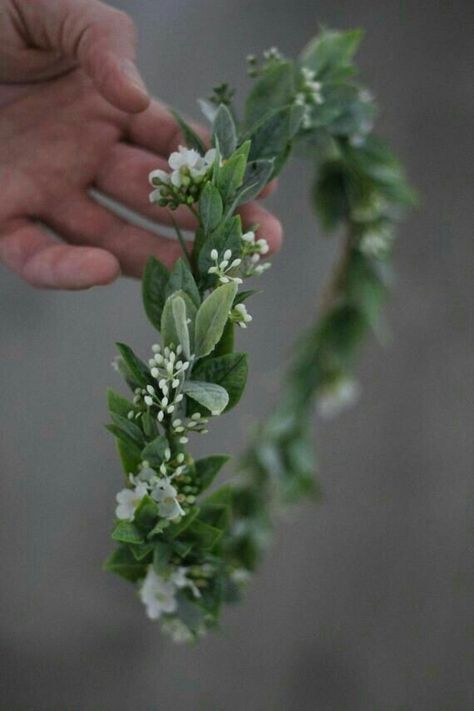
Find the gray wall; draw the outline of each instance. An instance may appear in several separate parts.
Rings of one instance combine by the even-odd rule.
[[[146,352],[152,336],[141,311],[138,284],[124,280],[109,288],[71,294],[35,291],[2,269],[0,285],[1,337],[1,475],[2,585],[1,607],[2,710],[129,711],[466,711],[473,708],[468,667],[469,559],[469,476],[472,465],[472,361],[473,257],[469,191],[472,178],[472,2],[434,2],[306,2],[230,0],[143,0],[138,3],[113,3],[129,10],[141,30],[140,63],[151,90],[182,109],[195,114],[194,99],[219,80],[234,78],[245,87],[243,56],[274,44],[290,54],[298,50],[321,22],[338,27],[364,26],[368,35],[360,55],[363,74],[383,105],[380,129],[402,156],[422,197],[422,206],[403,227],[397,257],[398,279],[387,317],[395,338],[384,351],[373,342],[365,351],[358,371],[365,392],[358,407],[331,424],[314,423],[325,498],[321,505],[299,507],[280,527],[274,545],[243,606],[226,612],[223,631],[194,649],[175,647],[162,639],[125,583],[101,572],[120,475],[111,438],[105,433],[105,386],[119,384],[109,366],[118,338]],[[272,206],[285,222],[286,246],[265,280],[265,293],[253,301],[254,325],[240,340],[251,353],[250,387],[240,408],[215,427],[205,446],[238,452],[250,425],[270,409],[290,340],[310,317],[313,299],[334,255],[334,244],[319,238],[305,195],[309,171],[297,162],[286,172]]]

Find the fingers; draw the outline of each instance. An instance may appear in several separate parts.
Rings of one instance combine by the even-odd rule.
[[[105,250],[116,257],[124,274],[139,278],[150,255],[154,255],[169,268],[183,252],[177,241],[130,224],[120,218],[87,196],[79,193],[75,196],[72,196],[54,208],[54,212],[45,216],[49,225],[70,243],[84,245],[92,245]]]
[[[102,163],[95,181],[95,186],[102,192],[132,209],[154,220],[172,226],[174,218],[182,230],[196,230],[197,222],[190,210],[182,206],[173,212],[156,204],[150,204],[149,195],[152,189],[148,180],[149,173],[156,168],[166,170],[168,166],[165,160],[143,149],[127,145],[123,143],[117,143],[111,151],[107,159]]]
[[[241,215],[244,226],[249,227],[254,224],[258,224],[257,237],[265,239],[268,243],[270,249],[269,254],[277,252],[281,247],[283,236],[282,226],[279,220],[271,213],[256,202],[251,202],[241,207],[237,212]]]
[[[62,0],[58,3],[47,0],[35,0],[35,2],[21,2],[22,20],[31,43],[41,49],[60,52],[67,58],[77,62],[91,78],[95,86],[104,98],[121,110],[132,113],[144,110],[151,101],[134,62],[136,33],[132,20],[125,14],[95,0]]]
[[[118,262],[113,255],[101,249],[85,247],[74,247],[58,243],[32,222],[25,220],[18,220],[11,224],[7,230],[0,237],[0,261],[34,287],[75,290],[89,288],[93,286],[107,284],[115,280],[121,271]]]
[[[134,143],[167,158],[172,151],[176,150],[179,144],[184,142],[180,129],[174,117],[164,105],[154,99],[148,108],[143,112],[132,117],[129,126],[129,140]],[[192,122],[188,122],[205,143],[209,145],[209,132],[199,125]]]

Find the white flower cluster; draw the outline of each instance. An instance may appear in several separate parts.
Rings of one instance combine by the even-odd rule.
[[[329,419],[334,417],[355,403],[358,399],[360,395],[360,386],[353,380],[345,376],[341,376],[330,384],[321,389],[317,402],[317,413],[324,419]]]
[[[158,575],[150,564],[147,570],[146,576],[139,590],[139,596],[146,608],[146,613],[149,618],[154,620],[158,619],[164,614],[171,614],[177,611],[178,603],[176,596],[179,590],[189,588],[196,598],[200,597],[200,593],[198,588],[188,574],[188,569],[185,567],[177,567],[167,576]],[[187,641],[183,639],[181,641]]]
[[[150,202],[155,203],[175,209],[181,204],[193,205],[198,199],[201,189],[208,176],[216,157],[216,149],[209,149],[203,157],[197,150],[179,146],[177,151],[170,155],[168,162],[172,172],[170,173],[160,169],[153,170],[149,175],[149,180],[154,189],[149,195]]]
[[[246,59],[247,63],[247,71],[249,76],[255,78],[265,70],[270,69],[284,60],[284,57],[277,47],[273,46],[263,52],[263,63],[261,69],[259,66],[259,61],[256,55],[252,54],[247,55]]]
[[[242,235],[242,276],[247,277],[258,276],[271,267],[270,262],[260,263],[261,257],[269,252],[269,247],[268,243],[264,238],[257,239],[254,231],[249,230]]]
[[[302,125],[304,129],[309,129],[313,126],[312,117],[312,107],[323,102],[321,92],[322,84],[315,80],[315,72],[307,67],[302,67],[301,71],[302,83],[300,90],[295,97],[295,105],[304,107],[304,111],[302,121]]]
[[[387,227],[381,227],[377,229],[371,229],[365,232],[361,238],[359,244],[359,250],[368,257],[372,257],[378,259],[386,257],[390,251],[394,240],[394,235],[391,229]]]
[[[137,475],[130,474],[128,478],[133,488],[126,488],[120,491],[116,497],[118,504],[116,511],[116,517],[120,520],[133,521],[136,509],[145,495],[149,495],[158,505],[158,512],[160,517],[172,522],[180,519],[186,513],[181,504],[185,502],[191,504],[195,502],[195,496],[187,496],[178,493],[177,488],[172,484],[172,480],[182,476],[186,469],[184,462],[184,454],[179,454],[172,462],[170,449],[165,449],[164,460],[160,466],[158,472],[151,468],[148,462],[143,462],[140,470]]]

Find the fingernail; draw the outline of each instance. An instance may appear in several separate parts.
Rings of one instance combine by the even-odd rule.
[[[139,89],[145,93],[148,93],[147,89],[143,80],[136,66],[132,61],[127,59],[122,61],[121,68],[123,73],[127,78],[135,86]]]

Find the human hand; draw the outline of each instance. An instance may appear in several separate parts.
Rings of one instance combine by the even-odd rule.
[[[25,85],[0,88],[0,101],[14,91],[14,100],[0,108],[0,187],[3,199],[0,205],[0,261],[32,285],[40,287],[78,289],[111,282],[122,272],[130,276],[140,276],[147,258],[153,254],[170,266],[181,253],[178,242],[130,224],[97,202],[88,192],[91,187],[124,205],[162,224],[171,224],[171,215],[168,210],[149,204],[147,175],[153,168],[166,168],[166,157],[180,142],[180,132],[173,117],[161,103],[150,100],[134,66],[134,27],[128,16],[94,0],[34,0],[0,0],[2,19],[0,27],[0,82],[29,82]],[[276,218],[255,202],[242,207],[242,218],[245,224],[258,223],[273,252],[279,248],[282,227]],[[178,209],[173,215],[182,229],[194,229],[194,217],[184,209]],[[62,239],[62,244],[41,227],[49,228]]]

